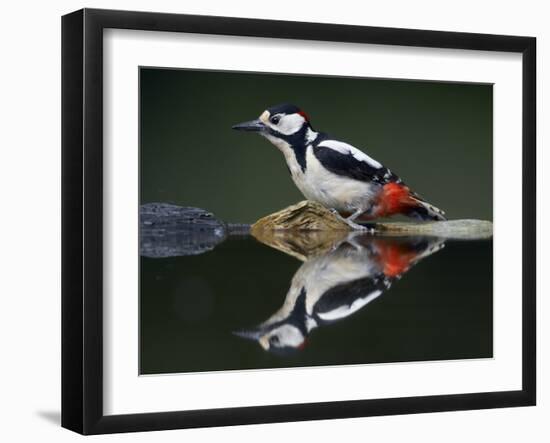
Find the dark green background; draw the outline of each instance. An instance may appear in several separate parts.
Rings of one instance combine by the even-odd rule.
[[[246,134],[231,130],[233,124],[255,118],[267,107],[283,102],[295,103],[309,114],[314,128],[329,133],[358,147],[399,174],[414,190],[432,203],[445,210],[449,218],[471,218],[492,219],[492,85],[348,78],[140,68],[141,203],[160,201],[200,207],[212,211],[221,219],[233,222],[249,222],[304,198],[290,179],[281,153],[266,140],[255,134]]]

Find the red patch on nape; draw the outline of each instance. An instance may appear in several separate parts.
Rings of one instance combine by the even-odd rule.
[[[297,346],[297,349],[301,351],[305,348],[308,342],[307,338],[306,340],[305,338],[304,340],[301,344]]]
[[[298,114],[302,116],[307,122],[309,122],[309,118],[307,114],[303,111],[299,111]]]

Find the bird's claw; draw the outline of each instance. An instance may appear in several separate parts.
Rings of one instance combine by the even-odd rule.
[[[358,231],[366,233],[369,232],[373,231],[373,230],[369,228],[362,225],[356,223],[350,220],[344,219],[345,223],[351,228],[355,231]]]
[[[333,215],[341,221],[347,224],[351,229],[355,231],[359,231],[367,233],[367,232],[371,233],[375,231],[374,230],[356,223],[348,218],[343,217],[336,209],[332,208],[331,207],[330,211]]]

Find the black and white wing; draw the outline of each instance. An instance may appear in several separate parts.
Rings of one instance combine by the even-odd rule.
[[[325,292],[319,300],[314,306],[313,313],[314,317],[322,322],[330,322],[346,318],[359,310],[379,296],[391,286],[392,280],[381,274],[376,277],[366,277],[334,286]]]
[[[322,166],[334,174],[347,177],[361,181],[376,182],[382,184],[393,182],[401,183],[401,179],[390,170],[363,152],[348,143],[330,139],[324,139],[313,147],[313,153]]]

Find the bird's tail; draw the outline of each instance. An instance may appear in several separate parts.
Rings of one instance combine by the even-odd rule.
[[[372,218],[384,217],[401,214],[422,220],[435,220],[442,221],[446,219],[443,211],[427,202],[418,195],[410,190],[407,186],[402,183],[391,182],[383,186],[382,191],[379,196],[376,213],[369,215]]]
[[[423,200],[423,199],[416,195],[411,195],[410,200],[412,204],[407,208],[406,215],[410,217],[416,218],[422,220],[430,220],[443,221],[447,220],[444,212],[440,209]]]

